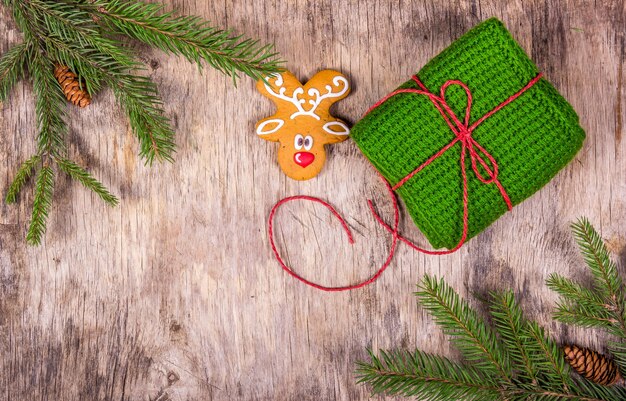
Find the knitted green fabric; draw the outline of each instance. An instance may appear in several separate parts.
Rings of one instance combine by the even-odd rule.
[[[585,137],[574,110],[547,80],[542,78],[522,95],[486,120],[473,131],[472,137],[492,155],[498,164],[500,181],[514,205],[519,204],[547,183],[571,160],[581,147]],[[498,19],[492,18],[476,26],[433,59],[417,74],[422,83],[433,93],[438,95],[440,87],[448,80],[460,80],[468,86],[473,96],[470,125],[521,89],[539,73],[537,68]],[[365,155],[393,186],[456,137],[431,101],[424,95],[402,93],[391,97],[356,124],[351,131],[351,136]],[[434,248],[453,248],[461,238],[463,223],[462,177],[460,166],[461,144],[457,144],[418,173],[397,190],[415,223]],[[468,183],[469,239],[479,233],[507,211],[507,207],[496,185],[482,183],[475,176],[468,156],[466,160]],[[467,103],[465,92],[455,85],[447,88],[446,101],[462,121]],[[411,79],[400,88],[416,88],[416,83]]]

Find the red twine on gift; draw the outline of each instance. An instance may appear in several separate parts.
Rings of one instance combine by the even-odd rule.
[[[268,230],[270,244],[276,258],[283,269],[293,277],[312,287],[325,291],[344,291],[363,287],[378,279],[391,262],[395,253],[398,240],[402,241],[413,249],[428,255],[443,255],[455,252],[464,244],[468,234],[468,184],[466,168],[466,158],[469,153],[472,170],[481,183],[496,185],[508,209],[512,210],[512,203],[506,191],[498,179],[498,165],[493,156],[472,137],[472,133],[479,125],[498,111],[516,99],[539,81],[542,76],[541,72],[521,89],[471,125],[469,124],[472,102],[472,94],[466,84],[457,80],[447,80],[440,89],[440,96],[433,94],[426,88],[415,74],[412,78],[420,88],[409,88],[396,90],[383,98],[369,109],[364,116],[384,103],[390,98],[403,93],[427,96],[439,112],[455,136],[454,139],[393,186],[379,173],[390,195],[394,212],[394,222],[393,227],[386,223],[375,209],[372,200],[367,201],[374,218],[392,235],[392,243],[388,256],[383,264],[375,274],[365,281],[352,285],[340,287],[328,287],[317,284],[302,277],[285,264],[276,246],[273,235],[273,219],[280,206],[290,201],[299,200],[307,200],[322,204],[339,220],[351,244],[355,243],[350,230],[342,216],[328,203],[318,198],[307,196],[296,196],[285,198],[275,204],[269,215]],[[457,245],[452,249],[441,251],[427,250],[416,245],[398,233],[399,211],[394,191],[402,187],[405,183],[458,143],[461,145],[460,164],[463,186],[463,228],[461,237]],[[446,102],[445,96],[446,90],[452,85],[458,85],[466,92],[467,104],[463,121],[458,118]],[[487,175],[480,171],[479,164]]]

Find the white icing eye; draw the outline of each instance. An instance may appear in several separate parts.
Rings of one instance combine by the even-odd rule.
[[[313,144],[313,138],[310,136],[306,136],[304,140],[304,147],[307,151],[311,149]]]
[[[294,142],[294,146],[296,150],[301,150],[303,146],[304,142],[304,139],[302,135],[298,134],[295,137]]]

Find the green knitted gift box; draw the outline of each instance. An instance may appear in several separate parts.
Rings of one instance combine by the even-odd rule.
[[[546,79],[542,78],[523,94],[487,119],[473,131],[472,138],[493,156],[499,168],[498,179],[508,194],[513,205],[519,204],[546,184],[571,160],[581,147],[585,137],[575,112],[569,104]],[[472,95],[470,125],[527,85],[539,73],[537,68],[498,19],[493,18],[479,24],[453,43],[418,72],[417,76],[430,92],[438,95],[441,86],[448,80],[460,80],[468,86]],[[361,150],[391,185],[396,184],[456,137],[427,96],[403,93],[391,97],[369,113],[352,128],[351,135]],[[463,191],[460,161],[461,145],[458,143],[415,175],[396,191],[403,200],[414,222],[435,248],[454,248],[460,240],[463,228]],[[468,156],[466,163],[468,182],[468,239],[478,234],[508,210],[497,185],[483,183],[476,178]],[[446,102],[462,121],[467,103],[466,93],[454,84],[446,92]],[[399,88],[418,88],[411,79]]]

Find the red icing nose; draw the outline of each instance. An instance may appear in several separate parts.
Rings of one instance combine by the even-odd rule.
[[[294,154],[294,162],[300,166],[304,168],[311,164],[314,161],[315,157],[312,153],[308,152],[298,152]]]

